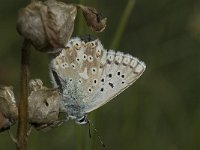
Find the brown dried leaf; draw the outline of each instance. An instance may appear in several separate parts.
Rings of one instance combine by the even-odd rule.
[[[0,132],[10,128],[13,124],[14,125],[17,119],[18,115],[18,110],[16,105],[15,96],[14,98],[13,88],[9,86],[0,86]]]
[[[103,17],[95,8],[82,5],[77,5],[77,7],[81,9],[83,13],[83,15],[86,21],[89,28],[93,31],[97,32],[101,32],[105,29],[107,20],[107,18]]]

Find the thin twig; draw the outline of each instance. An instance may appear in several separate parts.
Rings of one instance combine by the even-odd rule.
[[[135,0],[129,0],[127,3],[126,7],[119,22],[119,26],[118,24],[116,31],[114,35],[114,38],[111,44],[111,48],[116,49],[118,46],[121,38],[124,31],[130,15],[132,11],[135,4]]]
[[[29,71],[30,51],[30,47],[31,45],[30,41],[25,39],[23,45],[21,52],[21,79],[20,84],[21,88],[20,93],[20,98],[18,106],[19,114],[18,123],[18,127],[17,136],[18,142],[17,149],[20,150],[26,150],[27,142],[27,131],[28,113],[28,89]]]

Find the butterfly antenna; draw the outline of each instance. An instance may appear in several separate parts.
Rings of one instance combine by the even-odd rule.
[[[105,148],[106,146],[102,140],[99,134],[97,129],[95,127],[93,123],[89,120],[88,119],[89,129],[89,136],[91,139],[91,128],[90,130],[91,126],[92,126],[94,130],[101,145]]]

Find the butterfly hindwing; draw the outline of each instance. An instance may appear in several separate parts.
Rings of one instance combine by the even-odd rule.
[[[106,62],[104,66],[104,70],[101,77],[101,81],[98,86],[98,88],[95,93],[93,97],[89,99],[88,105],[86,105],[85,112],[87,113],[98,108],[109,101],[127,88],[135,81],[139,78],[144,71],[145,69],[145,64],[137,59],[137,58],[133,57],[130,55],[124,55],[123,53],[119,52],[115,52],[111,50],[107,51],[105,50],[102,52],[106,53]]]

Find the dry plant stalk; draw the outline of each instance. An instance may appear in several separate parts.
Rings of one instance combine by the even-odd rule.
[[[18,121],[17,139],[17,149],[20,150],[26,150],[26,148],[27,140],[26,142],[27,136],[27,131],[28,113],[28,89],[29,71],[30,51],[30,48],[31,44],[29,40],[25,39],[23,45],[21,52],[21,73],[20,88],[20,99],[18,105],[18,110],[19,114]]]

